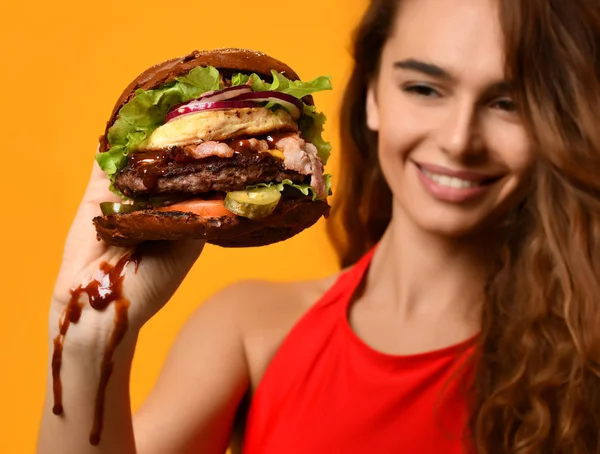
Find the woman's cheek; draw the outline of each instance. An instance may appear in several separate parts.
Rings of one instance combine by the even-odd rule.
[[[487,142],[494,160],[495,159],[503,163],[513,175],[520,179],[524,179],[529,176],[535,160],[535,155],[533,146],[524,126],[519,123],[509,123],[505,122],[488,128]]]
[[[422,111],[423,109],[416,108],[404,100],[395,100],[392,98],[383,103],[380,109],[380,122],[379,137],[380,153],[385,156],[406,157],[418,143],[427,137],[427,133],[431,119]]]

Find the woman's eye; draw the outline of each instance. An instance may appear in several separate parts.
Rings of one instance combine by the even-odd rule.
[[[510,113],[517,112],[518,108],[516,103],[510,99],[501,99],[492,103],[492,107],[500,110],[505,111]]]
[[[404,92],[412,93],[419,96],[432,98],[441,96],[439,92],[433,88],[427,85],[411,85],[403,88]]]

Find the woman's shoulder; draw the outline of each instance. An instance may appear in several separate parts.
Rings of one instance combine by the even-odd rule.
[[[227,318],[231,319],[232,328],[238,330],[244,346],[251,383],[253,388],[257,385],[278,348],[292,328],[313,305],[317,303],[338,278],[339,273],[328,277],[313,280],[293,282],[277,282],[257,280],[242,281],[228,286],[213,296],[206,304],[212,305],[214,310],[227,312]]]
[[[296,306],[308,308],[314,304],[335,282],[339,274],[336,274],[322,278],[311,280],[287,282],[279,282],[264,280],[248,280],[235,283],[224,288],[214,296],[212,300],[226,301],[230,304],[234,304],[239,311],[253,313],[257,310],[271,309],[275,313],[289,310]]]

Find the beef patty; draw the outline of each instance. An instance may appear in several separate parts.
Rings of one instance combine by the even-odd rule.
[[[278,182],[288,179],[298,183],[309,181],[306,175],[285,169],[283,161],[266,152],[254,153],[236,153],[230,158],[211,156],[203,159],[187,160],[177,153],[176,149],[164,151],[153,159],[143,159],[131,160],[125,168],[120,171],[115,180],[115,186],[124,194],[133,198],[141,196],[164,194],[199,194],[212,191],[227,191],[244,190],[247,186],[261,183]]]

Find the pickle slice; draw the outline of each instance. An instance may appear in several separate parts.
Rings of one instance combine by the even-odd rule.
[[[128,204],[112,202],[101,202],[100,205],[101,211],[103,215],[110,215],[117,214],[128,213],[141,210],[147,208],[147,205],[139,203]]]
[[[238,191],[228,192],[224,200],[224,204],[225,208],[237,215],[251,219],[260,219],[269,216],[275,209],[278,203],[281,198],[281,194],[276,187],[264,187],[242,191]]]

